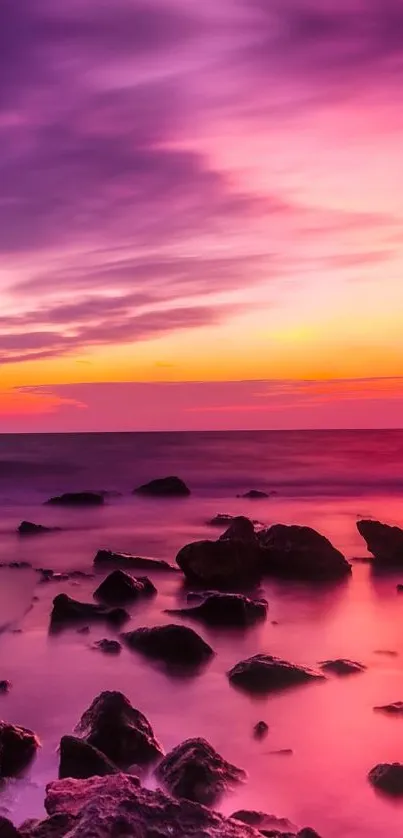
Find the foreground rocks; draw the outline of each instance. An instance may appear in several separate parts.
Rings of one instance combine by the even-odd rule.
[[[339,676],[344,676],[353,674],[357,674],[366,670],[366,667],[362,664],[358,662],[345,659],[335,659],[321,662],[320,667],[324,672],[330,672]]]
[[[20,524],[18,528],[18,533],[21,535],[38,535],[55,531],[59,528],[49,527],[24,520]]]
[[[110,550],[99,550],[95,556],[93,564],[96,569],[114,568],[118,568],[130,570],[137,570],[142,569],[147,570],[176,571],[177,569],[164,560],[159,560],[141,557],[136,556],[124,553],[117,553]]]
[[[157,592],[153,583],[146,577],[142,577],[136,578],[121,570],[113,570],[99,586],[94,593],[94,597],[103,601],[109,604],[124,604],[135,600],[141,597],[153,595]]]
[[[184,626],[173,624],[153,627],[143,627],[123,634],[122,638],[130,648],[140,652],[146,656],[156,660],[162,661],[169,665],[184,667],[196,667],[207,661],[214,653],[212,648],[193,630]]]
[[[384,764],[379,764],[370,771],[368,777],[374,787],[382,791],[395,796],[403,796],[403,764],[397,763],[390,764],[386,763]]]
[[[357,525],[358,531],[365,541],[369,552],[374,556],[375,563],[381,567],[403,567],[403,529],[396,526],[391,526],[372,520],[358,520]]]
[[[33,759],[39,746],[39,741],[36,736],[31,730],[0,721],[0,778],[12,777],[18,775]]]
[[[257,534],[259,542],[264,549],[262,553],[263,572],[268,575],[312,581],[320,581],[335,580],[348,576],[351,572],[351,567],[341,552],[336,549],[327,538],[311,528],[304,526],[276,524],[269,528],[264,530]]]
[[[235,783],[242,781],[246,778],[245,772],[223,759],[212,747],[207,741],[201,738],[187,739],[171,751],[158,766],[156,772],[157,777],[162,780],[165,786],[175,797],[182,798],[207,805],[211,805]]]
[[[167,613],[180,614],[188,618],[199,620],[209,625],[215,626],[246,627],[264,619],[267,614],[268,603],[264,600],[253,600],[243,595],[214,592],[209,592],[200,603],[191,608],[171,609]]]
[[[145,716],[131,705],[130,701],[122,693],[115,691],[104,691],[94,699],[90,707],[86,710],[75,730],[83,737],[84,741],[98,750],[117,766],[126,769],[134,765],[142,766],[150,764],[163,754],[162,747],[155,737],[152,727]]]
[[[176,476],[171,476],[164,478],[156,479],[144,484],[133,490],[133,494],[138,494],[156,497],[182,497],[189,496],[191,493],[185,482]]]
[[[312,670],[286,661],[270,655],[259,654],[237,663],[228,673],[228,678],[232,684],[252,693],[260,693],[264,694],[274,691],[281,690],[324,678],[324,676]]]
[[[398,701],[385,705],[375,706],[373,710],[386,713],[392,715],[399,715],[403,716],[403,701]]]
[[[112,774],[119,773],[118,767],[99,750],[83,740],[73,736],[65,736],[61,739],[59,751],[60,756],[59,767],[59,778],[64,778],[68,777],[80,779],[86,779],[93,776],[102,776]]]
[[[99,605],[90,603],[83,603],[73,599],[66,594],[60,594],[53,599],[53,608],[51,614],[51,628],[61,628],[72,623],[83,621],[105,621],[119,627],[129,618],[129,614],[122,608],[109,608],[103,605]]]
[[[100,506],[104,504],[104,494],[101,492],[94,492],[82,491],[84,492],[66,493],[59,496],[55,496],[46,501],[46,504],[50,505],[73,506],[85,507],[86,506]]]

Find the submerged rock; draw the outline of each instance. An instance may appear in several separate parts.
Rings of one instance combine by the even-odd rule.
[[[144,484],[133,490],[133,494],[139,494],[156,497],[180,497],[189,496],[191,493],[185,482],[176,476],[171,476],[163,478],[156,479]]]
[[[160,560],[140,557],[124,553],[117,553],[110,550],[99,550],[96,555],[93,562],[96,569],[113,568],[123,568],[129,570],[134,570],[145,569],[149,570],[176,571],[177,569],[164,560]]]
[[[253,600],[241,594],[234,594],[211,592],[198,604],[191,608],[173,609],[166,611],[172,614],[180,614],[189,618],[199,620],[213,626],[223,626],[246,627],[266,618],[268,603],[264,600]]]
[[[366,666],[358,662],[345,659],[335,659],[321,662],[320,667],[323,671],[332,673],[341,676],[360,673],[366,671]]]
[[[403,764],[397,763],[387,764],[379,764],[376,766],[369,772],[368,777],[373,786],[382,791],[395,796],[403,796]]]
[[[257,655],[241,661],[228,672],[228,676],[231,683],[249,692],[266,694],[272,691],[281,690],[324,678],[324,676],[310,669],[294,664],[273,656],[264,654]]]
[[[31,762],[39,746],[39,741],[35,734],[31,730],[0,721],[0,778],[17,776]]]
[[[42,534],[52,532],[59,528],[49,527],[23,520],[20,524],[18,528],[18,533],[21,535],[31,535]]]
[[[120,654],[122,648],[120,643],[116,640],[112,640],[105,638],[95,642],[93,648],[101,651],[106,654]]]
[[[269,494],[264,491],[257,490],[253,489],[250,490],[243,494],[238,496],[238,497],[248,499],[264,499],[269,497]]]
[[[113,691],[104,691],[94,699],[90,707],[86,710],[75,730],[82,735],[85,741],[103,753],[115,764],[121,768],[126,769],[133,765],[148,765],[163,755],[163,749],[155,737],[152,727],[145,716],[138,710],[132,707],[131,703],[121,692]]]
[[[153,583],[146,577],[135,578],[122,570],[116,569],[109,574],[99,586],[93,596],[110,604],[123,604],[137,599],[142,596],[150,596],[157,592]]]
[[[261,579],[261,573],[260,550],[254,543],[249,543],[242,540],[221,538],[217,541],[206,540],[190,543],[181,549],[176,558],[177,563],[190,583],[210,588],[227,589],[253,586]]]
[[[53,608],[51,614],[51,623],[52,627],[61,627],[68,624],[83,620],[89,620],[94,621],[103,620],[115,625],[119,626],[129,618],[128,613],[122,608],[109,608],[103,605],[98,605],[91,603],[83,603],[73,599],[66,594],[60,594],[53,599]]]
[[[71,492],[65,493],[59,496],[55,496],[46,501],[46,504],[51,505],[74,506],[99,506],[104,504],[104,495],[99,492],[92,492],[85,491],[81,492]]]
[[[296,835],[297,829],[287,818],[280,818],[272,814],[267,814],[259,811],[247,810],[238,810],[231,815],[232,818],[253,827],[264,835],[277,837],[282,835],[286,838],[290,838]]]
[[[112,774],[119,773],[119,769],[105,754],[87,742],[74,736],[65,736],[61,738],[60,747],[59,778],[64,778],[68,777],[80,779],[86,779],[93,776],[102,776]]]
[[[194,738],[185,741],[173,749],[161,762],[158,766],[156,772],[157,777],[162,780],[167,789],[176,797],[183,798],[207,805],[212,804],[235,783],[242,781],[246,778],[245,772],[223,759],[212,747],[207,741],[201,738]]]
[[[262,721],[260,721],[255,724],[253,730],[255,739],[261,739],[265,737],[268,733],[269,732],[269,728],[266,722]]]
[[[392,566],[403,567],[403,529],[396,526],[390,526],[374,520],[359,520],[356,525],[359,533],[364,539],[367,545],[368,551],[374,556],[374,560],[376,564],[383,567]]]
[[[265,574],[274,576],[316,581],[323,581],[339,579],[351,573],[351,566],[340,551],[335,548],[327,538],[310,527],[304,526],[277,524],[257,534],[260,543],[264,550],[262,554],[263,570]]]
[[[375,706],[373,709],[376,711],[380,711],[388,714],[395,715],[401,715],[403,718],[403,701],[399,701],[385,705]]]
[[[153,627],[142,627],[123,634],[122,637],[129,647],[153,659],[159,660],[173,666],[197,667],[214,654],[212,649],[194,630],[184,626],[172,624]]]
[[[218,513],[211,519],[206,523],[211,526],[215,526],[219,527],[228,526],[235,516],[230,514],[222,513]]]

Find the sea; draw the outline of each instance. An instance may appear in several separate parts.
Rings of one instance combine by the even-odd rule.
[[[43,817],[44,786],[57,777],[60,736],[71,733],[84,711],[101,690],[120,690],[147,716],[166,752],[188,737],[203,736],[221,755],[247,771],[247,780],[223,797],[217,807],[227,815],[242,808],[261,810],[317,830],[321,838],[401,838],[403,834],[403,802],[377,793],[368,781],[368,773],[377,763],[403,761],[403,720],[374,711],[373,706],[403,700],[403,597],[397,594],[396,585],[403,582],[403,572],[379,577],[373,572],[365,546],[355,527],[359,517],[370,517],[403,526],[403,430],[247,432],[0,435],[0,659],[0,678],[12,681],[10,693],[0,696],[0,719],[35,730],[42,744],[37,756],[24,775],[0,787],[0,812],[19,824],[27,818]],[[189,541],[218,537],[219,531],[208,523],[216,513],[241,514],[268,525],[276,523],[313,525],[352,561],[353,574],[346,582],[331,586],[265,580],[261,589],[269,604],[268,620],[248,630],[214,630],[198,624],[196,628],[215,650],[215,657],[199,675],[186,678],[174,677],[125,647],[119,656],[108,656],[92,649],[95,641],[115,634],[103,625],[93,625],[88,636],[71,629],[55,634],[48,632],[53,598],[61,591],[88,603],[101,578],[40,584],[35,568],[92,571],[94,555],[100,547],[174,561],[178,550]],[[225,673],[238,661],[261,651],[314,667],[322,660],[342,656],[365,664],[367,671],[345,678],[330,677],[325,681],[255,700],[231,687]],[[130,628],[173,622],[166,610],[187,602],[181,574],[151,573],[159,595],[130,608]],[[146,480],[177,474],[191,487],[191,497],[174,499],[144,498],[131,492]],[[101,490],[109,492],[104,507],[75,509],[43,505],[49,497],[66,491]],[[29,538],[18,537],[17,528],[22,519],[60,528],[57,532]],[[268,736],[259,742],[253,736],[253,726],[261,719],[269,725]],[[266,491],[270,497],[256,500],[238,497],[251,489]],[[149,788],[156,786],[152,771],[142,779]],[[32,567],[10,569],[11,562],[28,562]]]

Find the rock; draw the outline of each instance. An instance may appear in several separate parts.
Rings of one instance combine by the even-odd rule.
[[[403,591],[403,584],[398,584],[397,587],[397,591],[398,593],[402,593]]]
[[[386,763],[384,764],[379,764],[376,766],[369,772],[368,777],[373,786],[382,791],[392,795],[399,796],[403,795],[403,764],[397,763],[390,764]]]
[[[269,728],[266,722],[262,721],[260,721],[255,724],[253,729],[254,733],[254,737],[257,739],[261,739],[265,737],[268,733],[269,732]]]
[[[214,653],[212,649],[196,632],[189,628],[181,625],[171,624],[153,627],[142,627],[123,634],[122,637],[129,647],[151,658],[162,661],[169,665],[183,667],[197,667],[209,659]]]
[[[10,562],[0,563],[0,567],[3,568],[15,569],[19,570],[32,569],[32,566],[30,562],[26,561],[12,561]]]
[[[133,765],[149,765],[163,754],[163,749],[155,737],[151,726],[146,717],[138,710],[132,707],[131,703],[122,693],[115,691],[104,691],[94,699],[91,705],[84,713],[76,729],[78,733],[82,735],[85,741],[103,753],[115,764],[121,768],[126,769]]]
[[[332,673],[336,675],[343,676],[360,673],[366,670],[366,666],[358,662],[345,659],[335,659],[321,662],[320,667],[323,671]]]
[[[177,569],[164,560],[159,560],[133,556],[133,555],[122,553],[118,553],[108,550],[99,550],[94,559],[94,565],[96,569],[103,569],[107,567],[112,568],[124,568],[128,570],[139,570],[139,569],[163,571],[177,571]]]
[[[396,526],[391,526],[372,520],[359,520],[356,525],[359,533],[364,539],[367,545],[368,550],[374,557],[375,564],[382,567],[394,566],[403,567],[403,529]]]
[[[376,649],[378,650],[374,650],[374,654],[387,656],[392,657],[396,657],[398,656],[398,652],[393,650],[381,649]]]
[[[229,817],[247,824],[260,832],[264,835],[273,836],[282,835],[286,838],[289,836],[295,836],[297,829],[287,818],[280,818],[274,815],[252,810],[238,810]]]
[[[156,497],[182,497],[189,496],[191,493],[189,489],[186,485],[183,480],[175,476],[171,476],[164,478],[156,479],[144,484],[133,490],[133,494],[139,494]]]
[[[58,528],[48,527],[30,522],[24,520],[20,524],[18,528],[18,533],[21,535],[32,535],[48,533],[56,530]]]
[[[219,540],[222,541],[232,540],[244,542],[258,547],[259,545],[253,522],[248,518],[244,516],[235,516],[232,520],[225,532],[220,536]]]
[[[236,589],[240,587],[250,587],[256,584],[261,578],[260,550],[254,543],[250,543],[240,540],[233,540],[222,538],[217,541],[206,540],[190,543],[181,549],[176,558],[177,563],[190,583],[210,588],[227,589]]]
[[[3,679],[4,680],[0,680],[0,692],[1,694],[5,694],[9,692],[11,688],[12,684],[9,680]],[[1,834],[0,833],[0,838],[1,838]]]
[[[20,838],[20,833],[9,819],[0,815],[0,838]]]
[[[279,749],[276,749],[268,751],[270,755],[286,756],[290,756],[293,755],[293,750],[290,748],[283,748]]]
[[[219,513],[206,523],[211,526],[215,526],[219,527],[228,526],[235,516],[223,513]]]
[[[93,648],[98,649],[103,652],[107,654],[113,654],[115,655],[120,653],[122,648],[120,643],[116,640],[112,640],[104,638],[96,642],[95,641]]]
[[[191,619],[199,620],[213,626],[235,626],[244,627],[252,625],[266,617],[268,606],[266,600],[253,600],[241,594],[216,593],[210,593],[198,604],[192,608],[172,609],[166,612],[173,614],[180,614]]]
[[[351,566],[340,552],[333,546],[329,540],[312,528],[303,526],[277,524],[256,534],[264,550],[262,554],[263,570],[265,574],[274,576],[316,581],[335,580],[346,576],[351,573]]]
[[[231,683],[251,693],[268,693],[274,691],[281,690],[324,678],[324,676],[310,669],[290,663],[274,656],[263,654],[262,653],[241,661],[228,672],[228,676]]]
[[[39,741],[36,736],[31,730],[0,721],[0,778],[8,777],[12,777],[19,774],[31,761],[35,755],[39,745]]]
[[[375,711],[379,711],[393,715],[399,715],[403,716],[403,701],[399,701],[385,705],[376,706],[373,708]]]
[[[245,772],[223,759],[211,746],[207,741],[201,738],[194,738],[185,741],[176,747],[161,761],[156,770],[156,776],[161,780],[172,795],[179,798],[183,798],[210,806],[226,791],[234,784],[246,778]]]
[[[43,568],[37,568],[36,571],[40,576],[40,583],[55,582],[80,579],[88,579],[93,578],[93,574],[78,570],[62,572],[58,572],[51,569]]]
[[[142,596],[150,596],[157,592],[153,583],[146,577],[135,578],[122,570],[116,569],[108,575],[95,591],[93,596],[110,604],[124,604],[137,599]]]
[[[59,496],[52,497],[46,501],[47,505],[78,506],[99,506],[104,504],[104,495],[99,492],[92,492],[84,491],[82,492],[74,492],[65,493]]]
[[[86,634],[85,635],[90,633],[90,627],[88,626],[83,626],[77,629],[77,633],[84,634]]]
[[[238,495],[239,498],[252,499],[261,499],[268,498],[269,494],[263,491],[253,489],[241,495]]]
[[[93,776],[102,776],[110,774],[119,773],[118,767],[99,750],[87,742],[73,736],[63,736],[60,743],[59,779],[68,777],[80,779],[86,779]]]
[[[110,623],[114,625],[119,626],[129,618],[128,613],[122,608],[107,608],[106,606],[89,603],[83,603],[73,599],[66,594],[62,593],[55,597],[53,601],[53,608],[51,614],[51,623],[52,627],[61,627],[68,624],[83,620],[88,620],[95,621],[102,620]]]

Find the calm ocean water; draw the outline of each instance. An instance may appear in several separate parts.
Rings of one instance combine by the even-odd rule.
[[[268,622],[244,633],[198,629],[218,654],[198,678],[175,680],[127,650],[111,660],[90,649],[94,640],[114,634],[95,626],[88,638],[72,630],[53,637],[47,631],[52,598],[62,590],[89,602],[97,580],[40,585],[34,571],[0,569],[0,676],[14,682],[9,696],[0,696],[0,717],[36,729],[43,749],[25,777],[11,782],[0,793],[0,810],[18,821],[41,814],[44,785],[57,774],[57,746],[62,734],[70,732],[83,711],[101,689],[120,689],[147,715],[166,750],[189,736],[204,735],[225,757],[248,771],[248,782],[222,800],[221,809],[228,814],[238,808],[256,808],[287,817],[300,826],[311,824],[325,838],[399,838],[403,833],[403,805],[375,794],[365,778],[376,762],[403,761],[403,722],[373,712],[374,705],[403,699],[403,599],[396,595],[396,584],[403,576],[374,577],[369,565],[356,562],[350,581],[330,589],[267,581],[262,585],[270,606]],[[205,522],[218,512],[246,514],[263,522],[307,523],[325,533],[350,559],[367,553],[354,525],[359,516],[374,516],[390,523],[403,524],[403,431],[46,435],[0,436],[0,562],[27,561],[38,567],[90,569],[96,549],[104,547],[173,560],[178,549],[190,540],[218,536]],[[263,650],[309,666],[327,657],[351,657],[368,665],[367,673],[255,701],[229,687],[225,673],[237,660]],[[185,601],[180,576],[155,575],[158,598],[132,607],[130,628],[170,621],[164,610]],[[123,493],[99,509],[77,510],[42,506],[51,494],[80,489],[104,489]],[[152,500],[131,496],[130,491],[142,481],[176,473],[193,489],[190,499]],[[62,527],[60,532],[32,539],[19,539],[15,531],[22,518]],[[277,492],[271,498],[252,502],[235,497],[251,488]],[[250,732],[258,719],[265,719],[271,728],[266,740],[256,743]],[[292,748],[291,756],[277,756],[269,751]],[[396,651],[396,657],[379,654],[379,649]],[[154,785],[152,774],[144,782]]]

